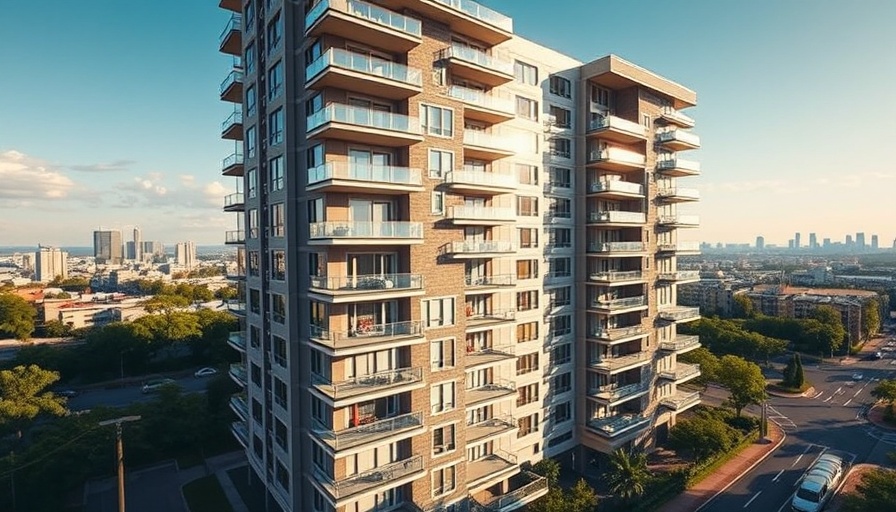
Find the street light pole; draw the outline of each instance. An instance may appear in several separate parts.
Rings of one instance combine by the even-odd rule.
[[[105,426],[113,424],[116,426],[116,445],[118,492],[118,512],[125,512],[125,484],[124,479],[125,473],[123,453],[122,432],[122,422],[132,422],[140,420],[142,416],[126,416],[100,422],[98,426]]]

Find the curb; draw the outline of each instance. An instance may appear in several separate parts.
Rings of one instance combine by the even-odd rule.
[[[787,435],[785,431],[781,428],[782,436],[775,446],[761,457],[753,462],[752,464],[720,489],[707,500],[695,509],[694,512],[697,512],[709,505],[712,501],[742,478],[746,474],[754,469],[758,465],[766,459],[777,450],[786,439]]]

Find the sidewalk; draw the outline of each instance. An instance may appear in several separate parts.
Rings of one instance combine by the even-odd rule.
[[[770,443],[764,444],[758,442],[749,446],[721,467],[694,486],[686,490],[660,508],[660,512],[695,512],[704,506],[717,495],[725,490],[776,450],[785,439],[785,435],[782,429],[772,422],[769,422],[769,433]]]

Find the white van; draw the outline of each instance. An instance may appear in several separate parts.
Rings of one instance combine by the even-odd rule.
[[[819,512],[836,491],[843,476],[843,462],[841,458],[830,454],[825,454],[820,457],[809,469],[803,477],[799,487],[792,501],[792,510],[796,512]]]

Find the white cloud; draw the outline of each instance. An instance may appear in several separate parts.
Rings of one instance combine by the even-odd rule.
[[[73,170],[83,172],[120,172],[129,170],[136,162],[132,160],[120,159],[109,162],[88,164],[86,165],[69,165],[68,167]]]
[[[205,208],[220,208],[226,190],[219,182],[199,183],[193,175],[180,175],[170,181],[165,173],[153,172],[134,177],[131,181],[121,182],[114,186],[119,195],[115,206],[121,208],[143,208],[162,207],[207,209]]]
[[[0,207],[17,207],[30,205],[35,201],[47,200],[51,201],[67,198],[75,187],[75,183],[56,168],[41,160],[14,150],[0,152]]]

